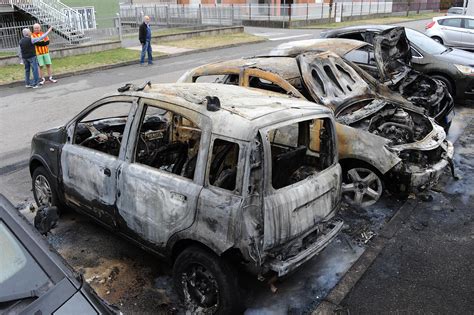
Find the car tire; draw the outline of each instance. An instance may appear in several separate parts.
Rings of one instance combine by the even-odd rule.
[[[351,205],[364,208],[374,204],[378,201],[383,194],[384,188],[382,177],[379,172],[369,167],[363,166],[355,166],[343,170],[342,196],[344,201]]]
[[[446,76],[438,74],[434,74],[430,76],[434,79],[436,79],[442,82],[446,85],[448,91],[454,98],[455,92],[454,94],[454,89],[453,85],[450,80]]]
[[[431,37],[431,38],[439,43],[444,45],[444,43],[442,39],[438,36],[435,36]]]
[[[50,174],[42,165],[33,170],[32,181],[32,187],[34,198],[38,207],[45,206],[55,206],[60,207],[60,202],[55,187],[54,183]]]
[[[186,307],[191,313],[200,312],[207,314],[233,314],[241,311],[240,291],[235,270],[229,263],[208,250],[196,246],[192,246],[183,250],[176,259],[173,266],[173,278],[176,291]]]

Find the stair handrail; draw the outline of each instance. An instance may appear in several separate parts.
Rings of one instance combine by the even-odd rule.
[[[76,10],[66,5],[60,1],[56,0],[33,0],[36,1],[40,1],[47,4],[52,7],[56,9],[58,11],[62,12],[67,16],[69,16],[72,20],[71,22],[75,24],[77,30],[83,33],[84,30],[83,19],[82,15]]]

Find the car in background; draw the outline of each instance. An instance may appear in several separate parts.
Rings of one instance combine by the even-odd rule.
[[[74,271],[51,247],[47,242],[5,197],[0,193],[0,314],[120,314],[117,309],[109,305],[98,296],[79,274]]]
[[[452,7],[448,9],[446,15],[449,16],[458,15],[462,15],[466,14],[466,9],[462,7]]]
[[[425,34],[436,41],[446,46],[470,50],[474,50],[474,16],[448,16],[444,17],[434,17],[432,21],[427,24],[425,28],[426,29]]]
[[[34,195],[38,205],[65,204],[101,223],[120,235],[173,264],[173,279],[178,294],[189,312],[201,314],[236,314],[243,303],[239,293],[237,268],[245,268],[261,279],[283,276],[297,269],[324,249],[337,235],[344,223],[336,217],[341,197],[341,168],[338,161],[333,111],[323,106],[284,95],[219,84],[148,84],[138,87],[130,84],[120,88],[119,92],[99,99],[61,127],[36,134],[33,139],[30,166]]]
[[[474,100],[474,53],[454,48],[445,47],[424,34],[415,30],[405,27],[406,36],[410,43],[412,57],[411,61],[413,68],[432,77],[444,82],[455,101],[462,102],[466,100]],[[321,38],[342,38],[353,39],[367,42],[373,45],[375,35],[379,34],[383,31],[395,27],[388,25],[361,25],[328,30],[321,33]]]
[[[423,191],[433,186],[453,157],[453,146],[447,139],[443,128],[423,114],[423,109],[416,107],[398,94],[391,91],[385,86],[374,82],[368,83],[361,75],[363,69],[355,70],[358,66],[349,62],[332,52],[318,52],[310,51],[294,56],[282,56],[243,58],[204,65],[187,71],[177,82],[204,82],[208,80],[230,85],[236,85],[290,95],[296,98],[309,100],[332,109],[335,113],[339,160],[343,171],[343,199],[349,203],[361,207],[369,206],[377,202],[385,190],[401,195]]]
[[[378,82],[399,93],[410,102],[419,107],[425,109],[428,116],[435,118],[436,122],[448,131],[454,115],[454,103],[452,97],[443,83],[417,71],[412,69],[410,48],[403,28],[388,29],[377,36],[375,46],[362,41],[335,38],[323,39],[314,39],[295,41],[281,44],[270,51],[269,56],[296,56],[302,53],[312,51],[332,51],[354,63],[367,72],[360,73],[361,77],[366,79],[368,83]],[[368,78],[368,73],[374,78]]]

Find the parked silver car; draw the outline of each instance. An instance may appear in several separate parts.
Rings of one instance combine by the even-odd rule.
[[[426,25],[426,30],[425,34],[438,42],[447,46],[474,50],[474,16],[447,16],[443,17],[435,17],[431,22]]]

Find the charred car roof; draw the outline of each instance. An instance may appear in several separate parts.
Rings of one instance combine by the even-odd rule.
[[[310,115],[332,115],[332,111],[323,106],[306,101],[288,97],[281,94],[236,86],[213,83],[197,83],[193,84],[185,83],[172,84],[156,84],[145,90],[136,92],[132,91],[118,94],[153,99],[181,106],[211,118],[213,133],[219,134],[247,141],[253,139],[255,130],[279,122]],[[218,98],[220,102],[220,110],[214,111],[208,111],[203,101],[209,96]]]
[[[275,48],[270,51],[269,56],[295,56],[305,52],[312,51],[325,51],[329,50],[337,54],[342,56],[353,50],[369,45],[368,43],[356,40],[335,38],[329,39],[312,39],[296,41],[281,44]]]

